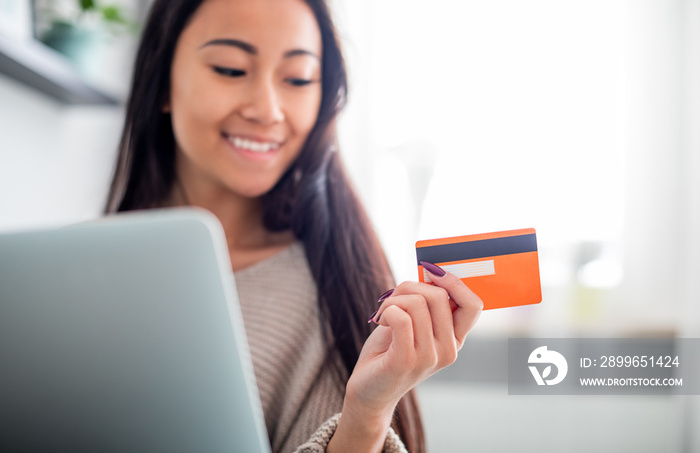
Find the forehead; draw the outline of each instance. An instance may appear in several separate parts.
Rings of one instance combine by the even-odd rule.
[[[282,52],[292,49],[301,49],[310,51],[320,56],[322,47],[320,31],[313,12],[303,0],[205,0],[189,22],[180,39],[190,41],[192,45],[201,45],[213,39],[229,38],[243,40],[260,49],[261,53],[278,50]]]

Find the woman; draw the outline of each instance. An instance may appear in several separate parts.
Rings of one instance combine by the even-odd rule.
[[[346,72],[334,29],[324,0],[155,0],[139,47],[117,165],[106,212],[174,206],[195,205],[211,210],[220,220],[225,230],[273,451],[404,451],[424,451],[423,434],[413,387],[452,361],[482,309],[481,301],[459,279],[427,263],[437,287],[409,281],[394,288],[390,270],[369,222],[349,184],[336,151],[335,118],[345,102]]]

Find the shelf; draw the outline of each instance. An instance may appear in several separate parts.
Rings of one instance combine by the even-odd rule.
[[[74,105],[119,105],[119,101],[113,97],[96,89],[84,81],[78,73],[64,57],[41,43],[37,41],[22,42],[14,41],[0,35],[0,74],[4,74],[20,82],[65,104]]]

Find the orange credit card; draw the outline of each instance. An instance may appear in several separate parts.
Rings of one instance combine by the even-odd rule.
[[[430,262],[457,276],[483,300],[485,310],[540,303],[542,299],[536,236],[535,230],[533,228],[419,241],[415,243],[420,282],[431,283],[430,274],[420,265],[420,261]]]

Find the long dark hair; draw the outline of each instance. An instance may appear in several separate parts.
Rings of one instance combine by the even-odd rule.
[[[324,0],[305,0],[315,15],[322,36],[322,98],[317,120],[299,156],[269,193],[262,197],[264,226],[272,231],[292,230],[296,237],[303,242],[307,258],[318,289],[319,304],[324,322],[331,327],[328,336],[330,346],[341,354],[345,377],[352,372],[364,342],[372,330],[366,319],[376,308],[376,298],[394,284],[390,268],[372,226],[351,185],[337,151],[336,117],[345,105],[347,90],[346,70],[334,26]],[[106,206],[107,213],[159,207],[165,204],[171,193],[176,180],[174,136],[169,115],[161,112],[170,90],[170,71],[176,44],[181,33],[203,0],[155,0],[138,50],[117,163]],[[393,426],[411,452],[425,451],[423,431],[415,395],[411,390],[400,402],[396,409]]]

